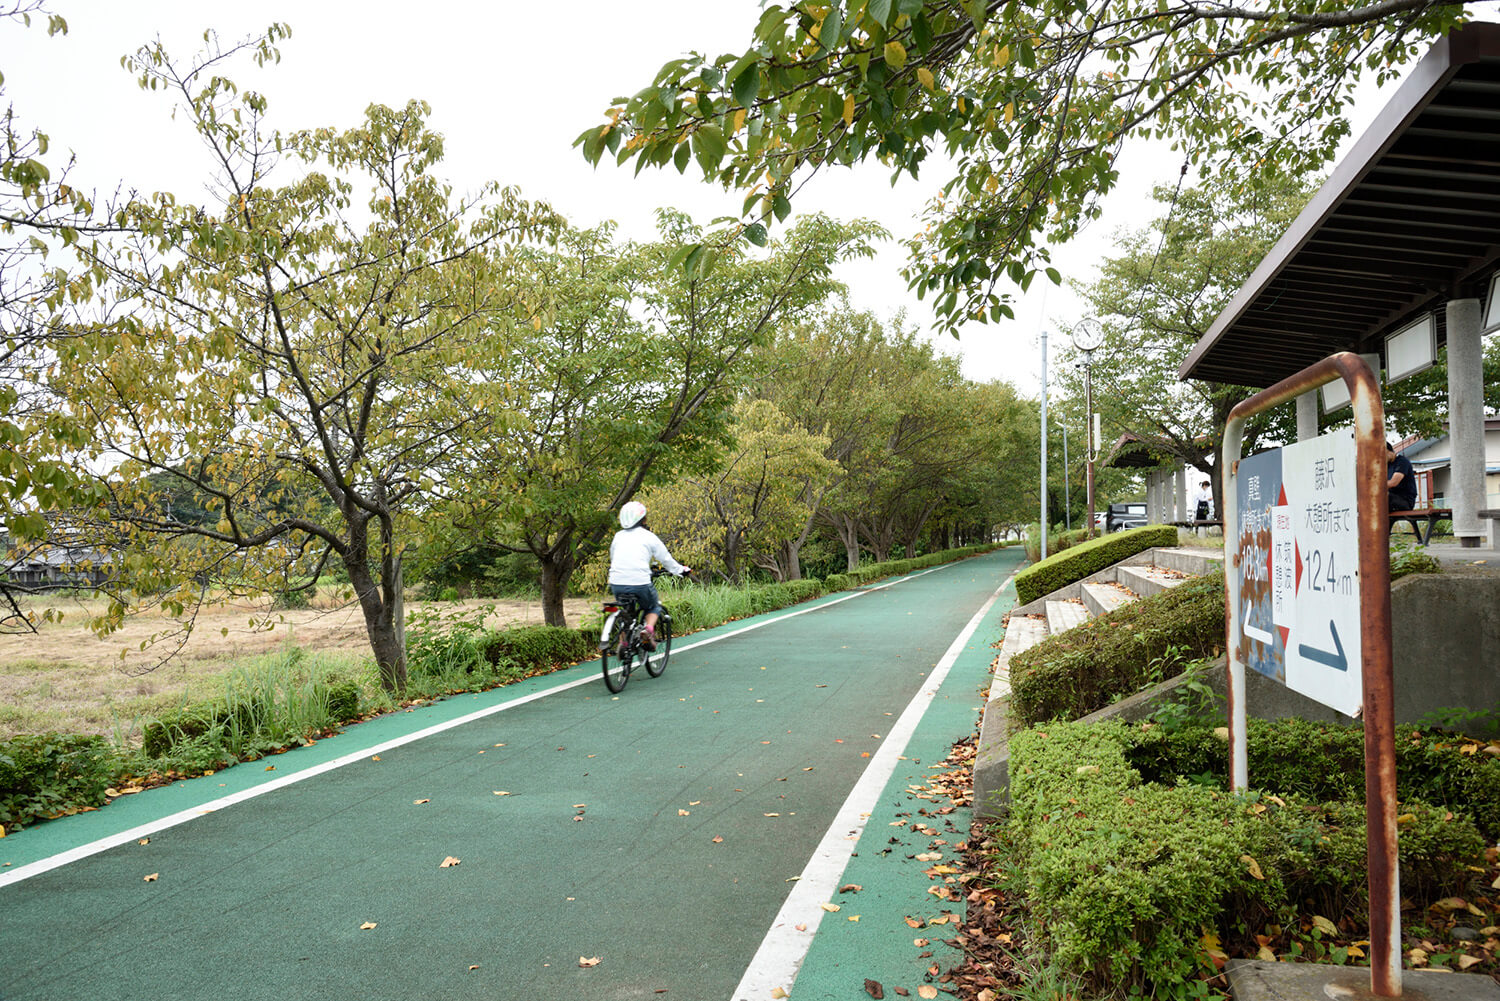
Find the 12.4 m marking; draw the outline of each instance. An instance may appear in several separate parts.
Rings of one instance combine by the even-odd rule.
[[[1337,596],[1352,596],[1354,592],[1354,574],[1337,574],[1336,567],[1335,553],[1314,549],[1308,555],[1309,576],[1312,590]]]

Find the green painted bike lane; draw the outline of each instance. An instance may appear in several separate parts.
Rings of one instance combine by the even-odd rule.
[[[681,639],[663,678],[636,676],[622,696],[609,696],[592,665],[365,723],[315,746],[118,801],[102,811],[45,824],[0,842],[0,937],[0,998],[573,998],[730,998],[769,938],[768,934],[845,802],[946,650],[1019,559],[1002,552]],[[936,762],[951,741],[971,731],[980,679],[953,674],[934,700],[927,717],[954,716],[941,739],[919,724],[906,757]],[[795,991],[815,997],[822,941],[836,933],[825,921]],[[903,790],[910,776],[899,772],[890,787]]]

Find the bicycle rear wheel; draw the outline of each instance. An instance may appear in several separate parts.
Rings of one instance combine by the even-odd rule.
[[[633,617],[623,615],[617,611],[610,616],[601,632],[601,656],[603,679],[609,691],[615,693],[622,692],[628,682],[633,658],[633,652],[628,633],[633,626]],[[626,639],[622,646],[622,638]]]
[[[665,671],[669,659],[672,639],[672,621],[669,614],[664,613],[658,620],[657,629],[659,636],[656,650],[645,655],[645,665],[648,675],[652,677],[658,677]]]

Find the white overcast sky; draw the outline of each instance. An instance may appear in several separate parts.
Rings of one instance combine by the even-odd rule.
[[[161,93],[141,92],[118,60],[158,35],[184,60],[198,50],[204,30],[213,27],[227,43],[280,20],[293,27],[280,64],[259,70],[247,58],[227,75],[270,98],[270,123],[283,131],[315,126],[352,127],[370,102],[400,106],[413,97],[430,102],[432,125],[446,137],[445,174],[461,192],[490,179],[519,187],[526,198],[548,201],[578,226],[614,219],[626,237],[651,238],[656,207],[687,209],[700,222],[738,213],[741,195],[703,184],[691,165],[688,172],[588,165],[570,144],[577,134],[600,119],[611,98],[647,86],[663,63],[693,49],[713,55],[746,49],[761,8],[757,0],[572,0],[568,3],[464,2],[391,3],[386,0],[224,3],[219,0],[50,0],[49,8],[68,19],[69,34],[49,38],[43,29],[0,25],[0,50],[7,97],[21,119],[50,133],[55,148],[77,151],[79,184],[174,191],[189,201],[200,198],[212,167],[183,122],[171,122],[171,104]],[[1037,282],[1012,323],[968,327],[960,341],[941,337],[942,350],[962,353],[965,375],[975,379],[1006,379],[1030,395],[1039,389],[1039,331],[1062,331],[1082,315],[1082,307],[1066,289]],[[875,164],[823,175],[802,190],[795,205],[841,218],[873,217],[899,238],[915,231],[917,213],[947,175],[936,162],[928,175],[890,187],[888,172]],[[1124,158],[1122,186],[1108,202],[1106,216],[1054,259],[1067,277],[1087,277],[1119,225],[1141,226],[1154,214],[1150,186],[1175,181],[1181,161],[1171,153]],[[855,305],[886,317],[900,307],[925,327],[932,316],[898,275],[905,254],[893,241],[876,260],[845,265],[840,272]],[[1363,106],[1356,132],[1383,102]]]

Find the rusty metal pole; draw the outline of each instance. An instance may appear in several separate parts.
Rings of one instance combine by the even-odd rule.
[[[1368,364],[1355,353],[1344,352],[1328,358],[1238,404],[1229,414],[1223,445],[1225,539],[1238,531],[1239,512],[1235,480],[1243,441],[1243,425],[1248,418],[1341,377],[1349,389],[1355,421],[1358,513],[1359,582],[1362,650],[1362,717],[1365,733],[1366,807],[1372,994],[1393,998],[1402,994],[1397,839],[1397,812],[1388,530],[1384,444],[1384,415],[1378,380]],[[1239,553],[1235,551],[1226,580],[1226,625],[1232,789],[1244,790],[1248,783],[1244,734],[1246,726],[1244,664],[1239,655]]]

